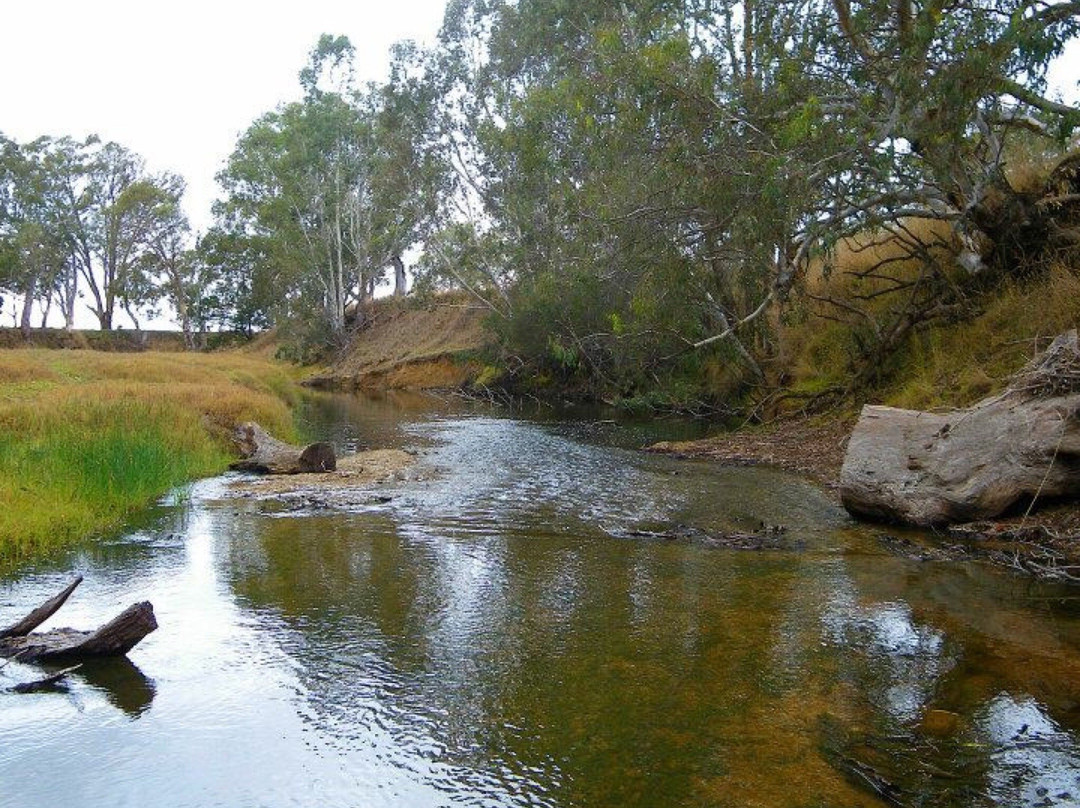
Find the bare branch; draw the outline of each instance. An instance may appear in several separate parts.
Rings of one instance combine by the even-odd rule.
[[[770,292],[762,301],[756,309],[744,318],[736,322],[719,334],[699,341],[692,344],[692,348],[697,349],[720,341],[729,337],[740,327],[758,318],[767,308],[774,298],[774,292]]]

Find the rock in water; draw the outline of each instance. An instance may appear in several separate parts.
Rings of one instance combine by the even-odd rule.
[[[854,515],[877,520],[929,526],[991,518],[1030,498],[1048,499],[1080,496],[1080,391],[1080,351],[1075,330],[1056,339],[1046,353],[1015,376],[1006,392],[963,410],[940,414],[869,405],[864,407],[847,449],[839,483],[843,506]]]

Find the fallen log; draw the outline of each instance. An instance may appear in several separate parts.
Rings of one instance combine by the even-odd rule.
[[[1080,355],[1075,330],[1057,338],[1045,354],[1017,374],[1003,394],[982,401],[967,409],[942,414],[868,405],[863,409],[848,446],[840,476],[840,496],[845,509],[857,516],[924,527],[993,518],[1024,502],[1080,496]]]
[[[47,600],[21,620],[0,631],[0,638],[25,636],[47,620],[61,607],[84,578],[78,574],[71,583],[55,596]]]
[[[290,445],[274,438],[255,422],[247,422],[238,426],[234,433],[234,441],[243,459],[230,464],[230,469],[272,474],[287,474],[327,472],[336,470],[336,455],[332,445],[324,442],[317,442],[304,447]]]
[[[158,627],[152,605],[148,602],[140,602],[131,606],[111,621],[94,631],[82,631],[66,628],[0,639],[0,657],[19,657],[20,662],[41,662],[59,659],[124,655],[146,636]]]

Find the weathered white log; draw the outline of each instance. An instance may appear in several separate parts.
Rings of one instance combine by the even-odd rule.
[[[237,427],[234,434],[234,441],[241,454],[242,459],[229,465],[231,469],[273,474],[315,473],[333,471],[336,467],[336,456],[332,445],[324,442],[314,443],[304,447],[290,445],[274,438],[255,422],[247,422]]]
[[[1080,496],[1080,393],[1076,392],[1080,357],[1075,331],[1057,338],[1045,354],[1015,376],[1006,392],[965,409],[942,414],[866,405],[848,444],[839,482],[842,505],[854,515],[879,520],[927,526],[992,518],[1025,501]]]

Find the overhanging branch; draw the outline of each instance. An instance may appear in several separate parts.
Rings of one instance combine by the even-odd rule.
[[[1002,90],[1023,103],[1049,113],[1065,116],[1070,116],[1080,119],[1080,109],[1047,99],[1009,79],[1002,79],[1001,84]]]

